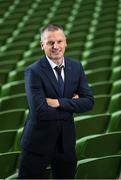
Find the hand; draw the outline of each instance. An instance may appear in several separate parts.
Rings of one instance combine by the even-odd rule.
[[[74,99],[78,99],[80,97],[78,96],[80,95],[76,94],[71,98]]]
[[[56,108],[59,107],[60,104],[59,103],[58,99],[46,98],[47,104],[52,107]]]

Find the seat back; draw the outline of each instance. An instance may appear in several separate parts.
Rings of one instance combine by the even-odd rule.
[[[79,139],[83,137],[95,134],[105,133],[108,126],[108,124],[110,120],[110,115],[108,114],[98,114],[100,115],[96,115],[84,117],[75,117],[75,122],[74,120],[75,124],[76,134],[76,138]]]
[[[111,155],[116,154],[120,154],[121,152],[121,131],[119,132],[115,132],[104,134],[90,136],[77,140],[76,146],[77,158],[79,160],[89,158],[93,158],[98,157]]]
[[[0,153],[9,152],[7,151],[12,151],[13,149],[13,145],[15,141],[16,133],[18,131],[14,130],[7,130],[3,131],[0,131]]]
[[[121,111],[117,111],[113,113],[112,112],[111,119],[108,126],[107,131],[108,132],[121,131]]]
[[[20,154],[20,152],[7,152],[9,153],[4,153],[0,154],[0,179],[3,179],[13,174],[16,170],[17,165],[19,156]]]
[[[0,131],[3,130],[17,129],[18,128],[22,126],[24,122],[24,116],[25,110],[23,109],[11,109],[13,110],[8,110],[0,112]]]
[[[76,172],[75,179],[118,179],[120,171],[121,165],[121,155],[112,155],[114,156],[109,156],[98,158],[87,159],[85,160],[80,160],[78,163]]]

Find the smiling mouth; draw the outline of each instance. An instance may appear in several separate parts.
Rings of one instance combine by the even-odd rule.
[[[60,51],[54,51],[53,54],[58,54],[56,55],[60,54]]]

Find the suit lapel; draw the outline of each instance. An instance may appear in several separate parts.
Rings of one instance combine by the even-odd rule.
[[[46,58],[46,57],[41,60],[42,66],[43,67],[42,70],[45,75],[46,73],[46,77],[47,76],[49,81],[52,85],[59,97],[60,95],[58,89],[58,85],[57,80],[51,67],[49,63]]]
[[[65,58],[65,85],[64,92],[64,96],[67,96],[68,95],[69,87],[70,89],[71,79],[71,66],[68,60],[68,59]]]
[[[42,70],[45,75],[47,76],[49,81],[52,85],[56,92],[59,97],[60,97],[60,94],[58,88],[58,83],[53,71],[48,61],[47,60],[45,56],[43,59],[41,59]],[[65,58],[65,67],[64,71],[65,75],[64,88],[64,96],[68,96],[68,94],[71,82],[71,66],[67,58]]]

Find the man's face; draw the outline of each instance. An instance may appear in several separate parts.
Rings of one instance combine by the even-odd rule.
[[[46,31],[44,32],[41,44],[41,47],[44,51],[47,56],[51,59],[55,61],[57,61],[62,60],[64,55],[65,49],[67,45],[65,36],[62,30],[58,29],[60,30],[50,31]]]

